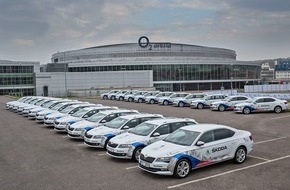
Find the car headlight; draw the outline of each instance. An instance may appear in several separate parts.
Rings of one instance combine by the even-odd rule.
[[[171,157],[160,157],[162,158],[157,158],[156,162],[164,162],[169,163],[171,159]]]
[[[96,139],[100,139],[104,136],[100,135],[96,135],[92,138]]]
[[[130,148],[131,146],[131,144],[121,144],[120,143],[119,148]]]

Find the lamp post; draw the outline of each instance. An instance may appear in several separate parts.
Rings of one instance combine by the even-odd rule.
[[[230,72],[230,76],[231,88],[231,95],[234,93],[232,92],[233,90],[233,73],[232,75],[233,69],[233,64],[231,64]]]
[[[125,84],[124,75],[126,68],[125,67],[121,67],[122,73],[123,84],[123,88],[125,88]]]
[[[64,65],[65,69],[64,67],[65,77],[65,97],[67,97],[67,63],[65,61],[65,51],[64,53],[64,58],[63,59]]]

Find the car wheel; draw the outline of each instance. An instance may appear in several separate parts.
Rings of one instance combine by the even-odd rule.
[[[180,107],[184,107],[184,103],[183,102],[179,102],[178,106]]]
[[[132,158],[134,160],[138,162],[139,160],[140,155],[143,148],[144,147],[136,147],[133,153]]]
[[[143,102],[141,98],[139,98],[138,101],[140,103],[142,103]]]
[[[108,96],[103,96],[103,99],[108,99]]]
[[[218,110],[222,112],[225,111],[225,106],[221,105],[218,107]]]
[[[129,98],[128,101],[131,102],[133,101],[133,98]]]
[[[154,100],[152,98],[150,101],[150,104],[154,104]]]
[[[178,161],[175,167],[174,172],[174,176],[178,178],[183,178],[187,177],[191,169],[191,165],[189,161],[186,159],[182,159]]]
[[[282,112],[282,108],[279,106],[277,106],[274,108],[274,112],[277,113],[281,113]]]
[[[235,153],[234,162],[234,163],[239,164],[243,164],[241,163],[245,162],[247,154],[246,148],[242,146],[238,147],[238,148]]]
[[[104,146],[105,150],[107,149],[107,145],[110,139],[107,139],[105,142]]]
[[[243,113],[245,114],[247,114],[251,113],[251,112],[250,108],[246,107],[243,109]]]
[[[163,104],[164,105],[168,105],[169,102],[168,101],[164,101]]]
[[[121,97],[119,98],[121,102],[122,101],[124,100],[124,97]]]
[[[199,103],[197,106],[198,109],[203,109],[204,105],[203,107],[203,104]]]

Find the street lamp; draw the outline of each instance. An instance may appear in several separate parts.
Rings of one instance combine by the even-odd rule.
[[[63,63],[64,61],[64,66],[65,68],[64,67],[65,77],[65,97],[67,97],[67,63],[65,61],[65,52],[62,54],[64,54]]]
[[[232,75],[233,69],[233,64],[231,64],[230,72],[230,76],[231,88],[231,95],[234,93],[232,92],[233,90],[233,73]]]
[[[121,67],[122,73],[123,85],[123,89],[125,86],[124,74],[126,69],[125,67]]]

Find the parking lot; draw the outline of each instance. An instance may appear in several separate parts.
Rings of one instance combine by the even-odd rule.
[[[171,117],[179,117],[192,118],[201,123],[215,123],[228,125],[235,128],[247,130],[252,133],[254,142],[254,149],[244,164],[236,165],[230,161],[199,169],[192,171],[186,179],[179,179],[169,176],[159,176],[140,170],[135,162],[127,160],[114,159],[106,155],[105,150],[96,150],[85,146],[81,140],[73,140],[62,133],[58,133],[35,122],[9,111],[5,110],[5,103],[12,99],[4,96],[0,96],[0,185],[1,189],[49,189],[53,190],[58,189],[172,189],[289,189],[290,185],[290,112],[275,113],[237,114],[230,111],[218,112],[207,109],[199,110],[194,109],[136,103],[96,99],[81,99],[94,103],[123,108],[139,110],[139,112],[156,113]]]

